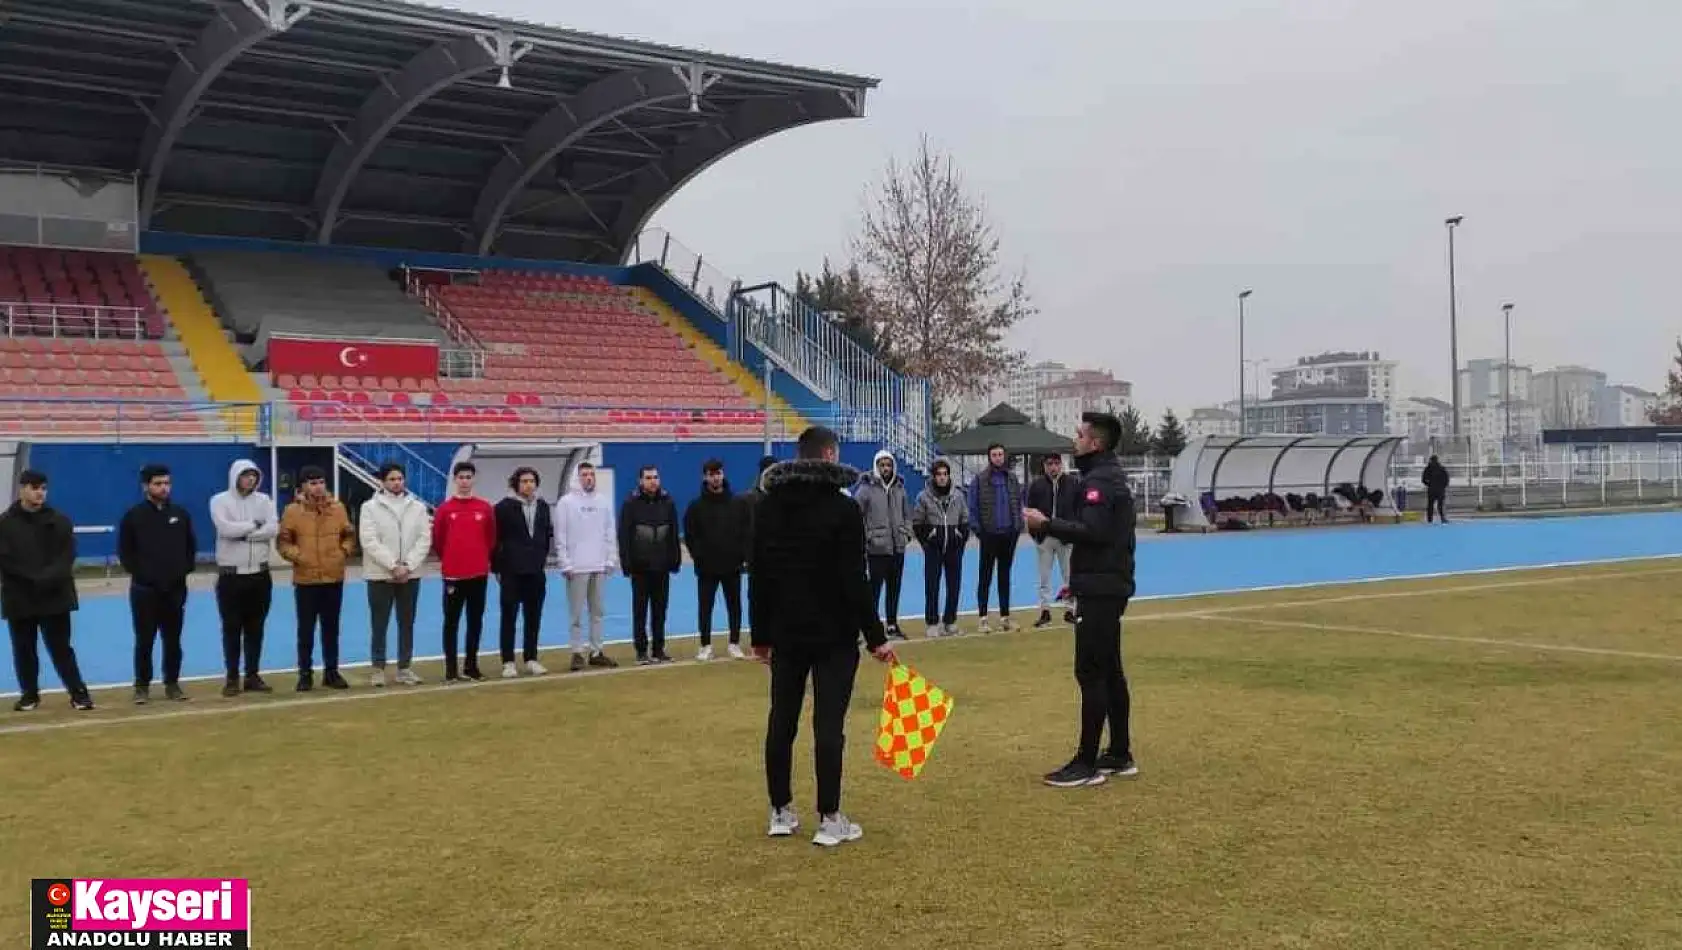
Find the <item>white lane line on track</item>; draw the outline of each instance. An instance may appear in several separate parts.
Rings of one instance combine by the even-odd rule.
[[[1403,631],[1347,625],[1275,620],[1227,615],[1205,614],[1200,617],[1212,622],[1281,629],[1374,636],[1488,646],[1510,649],[1605,656],[1611,657],[1682,662],[1682,655],[1665,654],[1566,644],[1553,644],[1495,638],[1473,637]],[[1199,615],[1185,615],[1184,619],[1198,619]]]

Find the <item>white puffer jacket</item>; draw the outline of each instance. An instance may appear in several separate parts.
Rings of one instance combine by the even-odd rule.
[[[378,581],[389,580],[398,563],[406,564],[412,573],[417,572],[429,553],[431,541],[431,517],[423,503],[409,492],[398,496],[382,490],[362,505],[359,517],[359,538],[363,553],[363,575],[366,580]]]

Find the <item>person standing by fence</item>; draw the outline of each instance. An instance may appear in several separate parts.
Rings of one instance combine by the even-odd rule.
[[[273,588],[270,563],[272,544],[280,529],[274,504],[268,495],[258,490],[261,484],[261,470],[253,461],[240,459],[230,465],[227,490],[211,497],[209,511],[216,534],[215,554],[217,567],[216,600],[221,621],[225,669],[224,697],[238,696],[242,690],[264,693],[272,691],[259,675],[266,620],[271,608]],[[241,680],[242,653],[244,676]]]
[[[1021,485],[1014,473],[1010,471],[1004,446],[996,443],[988,448],[988,467],[974,478],[969,487],[969,517],[979,542],[980,556],[978,595],[979,628],[982,633],[992,632],[988,615],[989,595],[995,569],[998,574],[998,610],[1003,630],[1015,629],[1010,614],[1011,573],[1016,552],[1024,526]]]
[[[952,485],[950,462],[938,458],[931,466],[929,482],[919,494],[911,523],[923,551],[926,637],[952,636],[958,633],[956,622],[963,558],[969,535],[968,509],[966,500]],[[944,610],[940,600],[943,579],[945,592]]]
[[[406,489],[406,472],[400,464],[387,461],[377,473],[383,487],[360,507],[358,532],[363,552],[363,575],[370,609],[372,686],[386,686],[387,629],[395,607],[398,631],[398,684],[410,686],[422,685],[422,679],[412,669],[414,626],[420,582],[417,573],[430,551],[432,523],[425,505]]]
[[[344,505],[327,491],[325,471],[315,466],[306,466],[299,471],[300,493],[289,505],[283,517],[278,542],[281,555],[294,566],[293,588],[297,619],[297,641],[298,677],[297,692],[313,690],[313,651],[317,621],[320,626],[324,686],[338,691],[349,687],[339,671],[340,621],[347,559],[355,552],[355,538]]]
[[[534,468],[521,466],[508,479],[512,495],[501,500],[495,505],[496,546],[492,564],[498,578],[500,598],[499,643],[503,678],[516,678],[519,671],[515,661],[515,635],[517,623],[523,619],[522,659],[528,675],[537,676],[548,672],[538,660],[542,613],[547,591],[546,565],[555,541],[551,507],[538,493],[541,478]]]
[[[133,699],[138,706],[149,702],[153,670],[153,649],[160,636],[163,642],[162,675],[166,698],[177,702],[189,699],[178,683],[183,661],[181,638],[188,592],[188,580],[196,564],[196,539],[189,511],[171,501],[172,479],[169,467],[156,463],[144,466],[139,474],[145,498],[130,509],[119,522],[117,543],[119,562],[130,577],[129,601],[135,636]]]
[[[38,639],[45,642],[50,660],[76,711],[91,710],[95,707],[83,680],[71,642],[71,614],[79,607],[74,572],[76,550],[73,525],[67,517],[46,504],[48,478],[38,471],[26,470],[19,477],[18,499],[0,516],[0,610],[8,624],[20,696],[12,708],[20,713],[32,711],[39,707],[39,678]]]
[[[1450,481],[1449,472],[1436,455],[1432,455],[1422,473],[1422,481],[1427,491],[1427,503],[1426,520],[1428,524],[1432,521],[1433,513],[1446,525],[1446,497]]]

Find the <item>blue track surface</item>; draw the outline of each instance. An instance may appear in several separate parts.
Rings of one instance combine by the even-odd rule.
[[[1408,525],[1249,532],[1203,537],[1142,537],[1138,558],[1139,596],[1163,597],[1527,567],[1552,564],[1682,555],[1682,514],[1665,513],[1568,518],[1465,521],[1444,526]],[[125,595],[85,597],[75,619],[75,645],[85,679],[96,685],[122,684],[132,680],[132,629]],[[214,676],[222,670],[219,625],[213,594],[207,590],[191,594],[184,638],[185,677]],[[293,599],[289,587],[277,587],[263,658],[264,669],[289,670],[295,663]],[[342,663],[349,667],[368,659],[368,611],[363,585],[353,582],[344,597]],[[417,656],[441,654],[441,588],[436,578],[424,581],[417,624]],[[687,573],[673,580],[668,636],[692,634],[697,628],[694,582]],[[1025,544],[1019,551],[1013,574],[1014,613],[1030,617],[1036,597],[1037,568],[1033,550]],[[547,649],[566,645],[568,635],[564,589],[554,577],[544,613],[542,643]],[[621,642],[629,639],[630,593],[628,581],[617,577],[608,585],[607,638]],[[908,554],[901,616],[920,617],[923,605],[921,557],[914,551]],[[495,668],[499,611],[493,584],[485,623],[484,668]],[[972,550],[965,564],[963,609],[974,611],[976,556]],[[18,686],[9,663],[0,672],[0,693],[15,692]],[[43,649],[43,689],[59,687]],[[713,625],[716,634],[723,626],[722,602]]]

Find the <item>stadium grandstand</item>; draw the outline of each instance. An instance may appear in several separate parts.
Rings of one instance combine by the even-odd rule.
[[[264,457],[284,489],[286,472],[331,456],[335,470],[367,483],[367,462],[395,458],[437,477],[413,482],[436,502],[447,462],[461,445],[487,441],[591,442],[607,464],[652,461],[691,473],[710,454],[746,464],[813,421],[835,425],[862,461],[884,445],[915,469],[929,461],[930,406],[926,383],[894,373],[773,282],[745,288],[648,223],[669,196],[710,165],[765,136],[811,123],[860,117],[875,80],[595,35],[390,0],[182,0],[13,0],[0,13],[0,435],[38,463],[131,477],[137,443],[171,443],[146,456]],[[132,498],[132,486],[113,481],[116,498]]]

